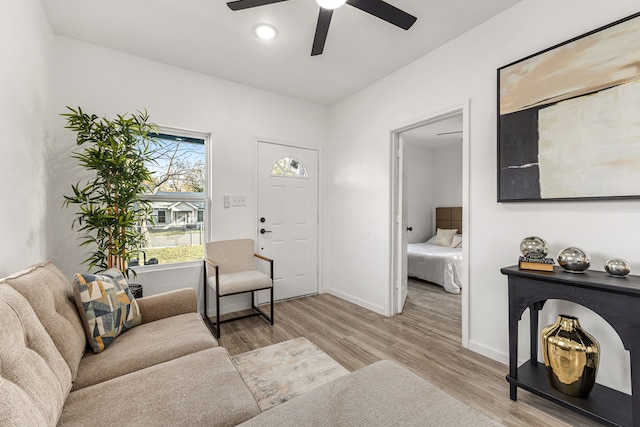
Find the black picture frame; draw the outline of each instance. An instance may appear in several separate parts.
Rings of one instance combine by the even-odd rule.
[[[497,202],[505,202],[628,199],[640,199],[640,16],[639,12],[504,66],[497,70]]]

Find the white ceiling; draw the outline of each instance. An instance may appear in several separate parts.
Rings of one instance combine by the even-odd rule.
[[[462,144],[462,113],[454,116],[434,122],[425,125],[417,128],[402,132],[401,136],[406,143],[431,148],[438,148],[458,144]]]
[[[407,32],[347,4],[335,10],[323,54],[313,58],[310,54],[319,8],[314,0],[291,0],[239,11],[231,11],[224,0],[41,0],[55,33],[64,36],[104,46],[157,61],[322,105],[331,105],[375,82],[513,5],[520,0],[387,0],[393,5],[417,17],[417,23]],[[257,39],[251,32],[257,23],[269,23],[276,27],[279,34],[276,39],[268,42]]]

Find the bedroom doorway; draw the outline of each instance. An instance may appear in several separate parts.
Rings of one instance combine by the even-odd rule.
[[[435,230],[435,206],[420,206],[422,211],[416,209],[415,204],[434,204],[462,207],[462,267],[459,281],[462,287],[461,298],[461,315],[462,345],[468,348],[469,318],[469,234],[469,141],[468,134],[469,120],[468,116],[469,102],[460,107],[427,117],[391,131],[392,175],[391,173],[392,221],[391,250],[390,258],[392,267],[389,294],[389,306],[391,315],[401,314],[407,293],[407,243],[416,242],[423,242],[431,236]],[[423,200],[431,197],[426,188],[417,186],[407,179],[407,175],[421,173],[425,175],[427,180],[442,184],[442,175],[432,176],[444,168],[442,156],[457,156],[457,166],[450,171],[457,175],[454,183],[448,182],[444,185],[436,185],[432,191],[436,193],[431,202]],[[433,158],[436,164],[423,168],[417,161],[420,157],[420,150],[437,151],[439,156]],[[439,136],[423,143],[428,147],[421,147],[415,139],[426,131]],[[447,198],[446,192],[451,190],[452,185],[458,198]],[[446,146],[447,142],[457,140],[457,146]],[[418,211],[420,221],[415,220]]]

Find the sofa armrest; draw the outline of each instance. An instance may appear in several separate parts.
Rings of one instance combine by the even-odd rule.
[[[165,318],[177,315],[193,312],[197,312],[197,299],[195,289],[191,288],[185,288],[155,295],[136,299],[142,318],[142,323],[148,323]]]

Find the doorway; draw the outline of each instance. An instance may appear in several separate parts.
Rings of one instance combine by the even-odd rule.
[[[257,237],[258,253],[274,260],[274,299],[280,300],[318,293],[318,226],[319,220],[318,201],[319,169],[318,160],[319,154],[316,150],[262,141],[258,141],[258,181]]]
[[[392,266],[389,294],[389,311],[391,315],[401,313],[407,293],[407,268],[406,255],[409,229],[413,227],[408,221],[407,166],[410,154],[407,149],[407,138],[403,137],[416,129],[442,122],[457,116],[462,118],[461,128],[462,132],[462,194],[463,226],[464,232],[462,238],[463,263],[461,279],[462,285],[461,305],[462,309],[462,345],[468,348],[469,324],[469,287],[471,286],[469,278],[469,244],[471,231],[469,225],[469,115],[469,103],[467,102],[462,106],[433,115],[398,128],[391,131],[392,172],[391,177],[391,198],[392,212],[391,253],[390,257]]]

